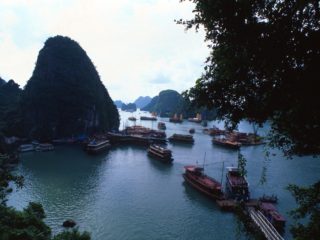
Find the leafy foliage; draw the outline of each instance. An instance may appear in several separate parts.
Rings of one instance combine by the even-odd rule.
[[[25,128],[29,130],[28,135],[35,138],[46,139],[50,139],[100,131],[105,131],[118,128],[119,124],[119,117],[118,112],[106,89],[102,83],[96,69],[84,50],[80,47],[78,43],[67,37],[58,36],[47,39],[43,48],[39,53],[35,69],[32,76],[28,82],[23,93],[22,100],[25,119]]]
[[[4,135],[19,136],[23,133],[22,126],[22,117],[20,109],[20,100],[22,92],[18,85],[12,79],[7,82],[0,78],[0,132]]]
[[[77,229],[73,229],[72,231],[65,231],[55,236],[52,240],[90,240],[91,238],[89,233],[87,232],[80,233]]]
[[[320,181],[319,181],[313,185],[309,188],[299,187],[295,185],[289,185],[288,189],[292,193],[296,200],[299,205],[299,207],[291,212],[291,214],[295,220],[304,219],[307,217],[309,219],[309,223],[306,225],[299,223],[293,227],[292,227],[291,231],[295,239],[299,240],[306,239],[314,240],[319,239],[320,233]]]
[[[296,153],[306,154],[320,152],[320,102],[318,98],[318,84],[320,53],[320,13],[318,1],[300,1],[296,0],[284,1],[233,1],[219,0],[215,1],[205,0],[189,0],[195,3],[194,18],[190,20],[179,20],[178,23],[185,25],[187,29],[204,27],[206,35],[205,39],[211,49],[211,53],[207,59],[204,73],[193,88],[188,91],[190,98],[200,104],[218,108],[218,115],[234,126],[242,119],[249,119],[254,122],[261,123],[269,119],[272,123],[272,145],[279,147],[289,154]]]

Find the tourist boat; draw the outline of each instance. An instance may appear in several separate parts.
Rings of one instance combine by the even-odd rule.
[[[144,120],[155,121],[157,120],[157,117],[153,116],[150,117],[146,116],[142,116],[141,115],[140,120]]]
[[[234,199],[238,201],[247,201],[250,199],[249,186],[249,185],[245,177],[241,175],[239,169],[235,167],[229,167],[227,168],[226,183],[226,189],[229,196],[229,197]]]
[[[195,129],[193,128],[192,127],[189,131],[190,134],[194,134],[195,133]]]
[[[132,121],[136,121],[137,119],[134,117],[129,117],[128,120]]]
[[[171,118],[169,118],[169,122],[178,123],[182,123],[183,121],[183,116],[181,113],[179,118],[177,115],[178,114],[173,114],[175,115]]]
[[[260,205],[260,210],[270,223],[280,232],[282,232],[284,229],[286,221],[284,217],[278,212],[275,206],[271,203],[262,202]]]
[[[177,134],[173,134],[170,138],[169,136],[169,141],[172,142],[179,142],[190,143],[194,143],[194,140],[192,135]]]
[[[159,122],[158,125],[158,129],[161,130],[165,130],[166,128],[166,126],[164,122]]]
[[[185,171],[183,175],[185,181],[198,190],[211,198],[215,200],[220,200],[224,199],[224,195],[222,191],[222,188],[221,183],[214,179],[204,174],[204,168],[192,165],[191,165],[189,166],[185,166],[184,169]]]
[[[198,113],[195,118],[188,118],[189,123],[190,122],[201,123],[202,121],[202,119],[201,114]]]
[[[209,129],[209,134],[212,136],[223,135],[227,132],[224,130],[222,130],[215,126],[213,126],[213,127]]]
[[[212,141],[212,143],[217,145],[233,149],[239,149],[241,145],[241,143],[234,141],[229,140],[224,138],[213,138]]]
[[[162,147],[158,145],[151,145],[148,150],[148,155],[152,157],[154,157],[158,159],[163,162],[172,162],[173,160],[172,155],[172,151],[166,148]]]
[[[95,139],[91,141],[87,144],[86,149],[86,151],[90,153],[97,153],[101,151],[105,150],[111,147],[109,140],[95,140]]]
[[[34,151],[35,149],[34,145],[32,144],[23,144],[19,146],[18,151],[21,152],[25,152]]]
[[[50,151],[54,150],[54,146],[52,144],[48,143],[44,143],[42,144],[38,144],[35,148],[36,151]]]

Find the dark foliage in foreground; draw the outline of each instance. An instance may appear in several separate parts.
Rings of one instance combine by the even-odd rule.
[[[248,119],[258,123],[271,119],[272,127],[272,144],[283,149],[287,153],[311,154],[320,152],[320,114],[319,87],[320,37],[320,18],[319,1],[268,1],[264,0],[254,1],[227,1],[223,0],[213,1],[191,0],[195,3],[194,18],[186,21],[182,20],[177,22],[186,25],[186,29],[204,27],[208,44],[211,49],[211,53],[207,59],[204,73],[193,88],[188,91],[188,95],[199,104],[218,107],[220,117],[226,120],[233,126],[243,119]]]

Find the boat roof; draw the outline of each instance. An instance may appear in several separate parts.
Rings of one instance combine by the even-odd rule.
[[[188,165],[183,167],[185,168],[185,169],[189,171],[203,171],[203,169],[205,168],[194,165]]]

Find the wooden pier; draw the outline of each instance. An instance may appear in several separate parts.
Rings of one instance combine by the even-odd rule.
[[[248,208],[248,210],[250,217],[255,224],[259,227],[262,233],[263,233],[267,240],[284,240],[284,239],[278,232],[274,227],[260,211],[253,208]]]

